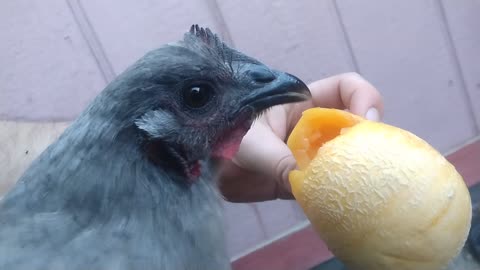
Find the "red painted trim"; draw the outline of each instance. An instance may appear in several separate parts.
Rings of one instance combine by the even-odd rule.
[[[463,177],[467,185],[471,186],[475,184],[480,182],[480,140],[476,141],[463,147],[457,151],[447,156],[447,159],[455,166],[457,170]]]
[[[309,226],[272,243],[249,254],[233,262],[233,268],[236,270],[270,269],[275,270],[306,270],[332,257],[326,246],[310,226]]]
[[[235,270],[267,269],[278,270],[307,270],[333,257],[327,247],[310,226],[309,226],[274,242],[234,261],[232,265]],[[447,158],[456,168],[463,177],[469,187],[480,182],[480,140],[465,146],[454,153],[447,156]]]

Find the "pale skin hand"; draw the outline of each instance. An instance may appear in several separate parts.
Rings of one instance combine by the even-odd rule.
[[[277,199],[293,199],[290,185],[288,181],[288,174],[291,170],[296,168],[296,162],[286,144],[288,136],[301,116],[302,112],[309,108],[316,107],[347,109],[353,113],[375,121],[381,120],[383,113],[383,100],[378,90],[358,74],[354,73],[346,73],[313,82],[309,86],[312,96],[311,100],[299,103],[277,106],[269,110],[256,121],[242,141],[239,151],[231,161],[225,161],[220,172],[220,188],[226,199],[233,202],[253,202]]]

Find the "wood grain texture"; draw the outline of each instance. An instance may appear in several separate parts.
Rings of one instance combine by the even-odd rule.
[[[247,251],[247,250],[255,248],[258,244],[267,240],[266,233],[263,229],[253,206],[253,204],[239,203],[234,203],[224,202],[225,218],[225,223],[227,244],[228,252],[231,257],[235,257]]]
[[[476,0],[463,0],[459,1],[453,0],[443,0],[441,2],[448,26],[449,33],[453,41],[453,45],[465,80],[465,84],[469,95],[469,99],[472,109],[476,116],[477,127],[480,127],[480,37],[479,33],[480,21],[480,1]]]
[[[49,145],[54,142],[68,125],[68,122],[47,123],[37,122],[39,123],[28,122],[0,121],[0,162],[1,166],[0,175],[0,198],[7,192],[23,173],[33,160]]]
[[[39,120],[72,119],[79,113],[92,97],[102,89],[105,83],[87,46],[65,1],[61,0],[50,1],[46,4],[40,0],[20,0],[18,1],[0,1],[1,30],[0,35],[0,57],[2,65],[0,69],[0,119],[31,119]]]
[[[236,48],[247,53],[276,68],[281,69],[296,75],[308,82],[326,77],[331,75],[355,70],[348,47],[345,42],[341,27],[338,22],[332,2],[311,0],[303,1],[250,1],[247,6],[244,1],[235,0],[233,1],[218,1],[219,7],[222,12]]]
[[[173,42],[183,38],[183,33],[189,30],[190,26],[195,23],[210,27],[214,30],[218,28],[207,7],[203,1],[192,1],[186,2],[170,0],[162,1],[141,0],[137,1],[119,0],[109,0],[89,1],[79,0],[108,58],[117,74],[121,72],[127,67],[147,52],[169,42]]]
[[[350,40],[353,51],[358,62],[360,73],[377,86],[385,98],[386,122],[411,131],[425,139],[435,147],[444,152],[474,137],[476,133],[473,116],[468,108],[468,104],[455,62],[438,8],[436,1],[392,1],[376,0],[367,2],[350,0],[337,0],[338,9]]]
[[[293,202],[289,200],[275,200],[271,201],[267,201],[263,202],[255,203],[262,225],[265,229],[267,239],[273,239],[286,231],[302,222],[304,220],[299,220],[297,213],[296,214],[297,209],[293,207]]]

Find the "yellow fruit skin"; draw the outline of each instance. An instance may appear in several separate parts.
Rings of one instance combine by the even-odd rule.
[[[290,178],[293,194],[316,230],[336,257],[343,261],[349,269],[391,270],[435,270],[442,269],[459,253],[465,242],[470,228],[472,207],[468,189],[462,178],[451,164],[439,153],[428,144],[416,136],[404,130],[385,124],[365,120],[355,125],[342,134],[327,142],[319,149],[317,155],[303,171],[291,171]]]

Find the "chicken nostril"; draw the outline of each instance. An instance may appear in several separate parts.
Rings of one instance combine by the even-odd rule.
[[[257,83],[268,83],[273,81],[276,77],[271,71],[263,67],[259,66],[256,66],[252,68],[248,73],[251,77],[252,80]]]

